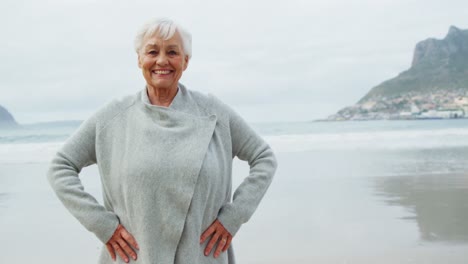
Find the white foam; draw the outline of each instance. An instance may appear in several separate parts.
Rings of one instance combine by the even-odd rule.
[[[266,140],[276,152],[294,152],[316,150],[367,150],[419,149],[453,147],[468,147],[468,128],[464,129],[452,129],[422,130],[397,130],[362,132],[326,133],[303,134],[272,136],[265,136]],[[50,162],[56,152],[64,142],[49,142],[47,143],[0,144],[0,163],[35,163]]]
[[[63,142],[47,142],[45,143],[33,143],[11,144],[0,144],[0,163],[5,164],[32,163],[39,163],[50,162],[53,157]]]
[[[421,130],[399,130],[360,132],[331,133],[301,134],[291,135],[271,136],[265,137],[267,141],[275,151],[282,152],[292,152],[314,150],[338,150],[342,149],[346,150],[373,149],[417,149],[453,147],[459,147],[468,146],[468,129],[453,129]]]

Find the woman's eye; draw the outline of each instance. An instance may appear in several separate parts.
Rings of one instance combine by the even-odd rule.
[[[153,50],[152,50],[148,52],[148,54],[155,55],[157,54],[157,51]]]
[[[177,52],[173,50],[172,50],[167,53],[170,55],[177,55]]]

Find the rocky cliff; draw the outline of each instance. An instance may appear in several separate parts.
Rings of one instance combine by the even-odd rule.
[[[468,90],[468,30],[461,30],[454,26],[451,26],[448,33],[444,39],[440,40],[431,38],[418,43],[415,48],[411,67],[394,78],[386,81],[375,87],[365,96],[359,101],[360,103],[381,97],[390,97],[404,94],[437,91],[441,89],[448,90],[457,90],[459,89]]]

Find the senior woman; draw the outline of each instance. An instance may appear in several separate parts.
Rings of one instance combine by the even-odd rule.
[[[243,223],[247,222],[260,202],[272,180],[277,164],[271,148],[236,112],[213,96],[188,89],[178,82],[191,59],[191,35],[171,20],[159,19],[144,25],[136,37],[135,46],[138,57],[138,64],[146,81],[146,87],[134,94],[108,103],[85,121],[60,149],[52,160],[48,174],[48,180],[62,203],[83,225],[103,242],[99,263],[131,262],[148,264],[191,263],[235,263],[231,241]],[[82,168],[97,163],[101,179],[104,205],[100,205],[93,196],[85,191],[78,176]],[[251,165],[249,174],[235,191],[232,200],[232,161],[235,156]]]

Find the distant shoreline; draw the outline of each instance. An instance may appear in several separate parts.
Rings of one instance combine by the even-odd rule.
[[[402,118],[382,119],[355,119],[339,120],[319,119],[313,120],[313,122],[342,122],[357,121],[361,122],[362,121],[415,121],[434,120],[464,120],[468,119],[468,117],[460,117],[458,118]]]

